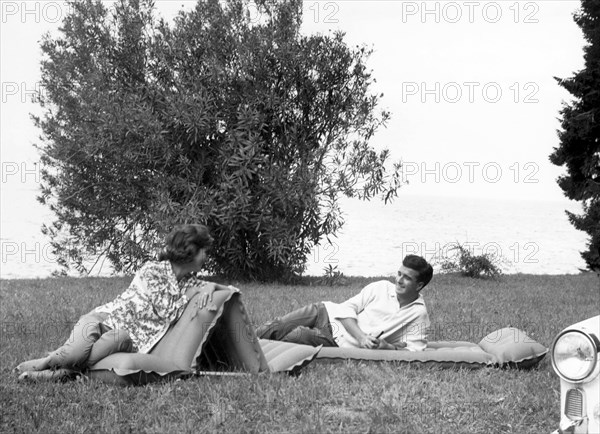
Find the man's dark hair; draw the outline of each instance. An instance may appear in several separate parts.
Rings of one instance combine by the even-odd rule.
[[[403,266],[417,271],[418,275],[418,281],[423,283],[423,288],[431,281],[433,274],[433,269],[431,265],[423,258],[419,256],[415,255],[407,255],[403,261]]]

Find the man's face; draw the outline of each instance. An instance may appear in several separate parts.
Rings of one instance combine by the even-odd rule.
[[[401,264],[396,277],[396,294],[403,296],[408,296],[418,294],[419,290],[423,287],[423,283],[418,281],[419,276],[418,272],[410,268],[408,268]]]

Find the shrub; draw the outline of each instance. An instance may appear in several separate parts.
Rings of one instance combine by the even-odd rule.
[[[440,263],[442,273],[459,272],[464,276],[475,278],[498,278],[503,274],[499,264],[502,262],[502,257],[493,255],[489,253],[485,253],[480,255],[476,255],[466,247],[459,243],[450,250],[457,252],[450,257],[442,258]]]
[[[74,1],[56,36],[47,35],[42,42],[42,85],[46,92],[39,98],[45,114],[34,120],[43,133],[39,148],[43,165],[41,199],[57,217],[42,228],[49,236],[59,265],[88,273],[88,262],[95,264],[107,259],[115,271],[131,272],[153,256],[174,224],[201,223],[209,227],[215,240],[207,266],[209,272],[237,279],[286,280],[302,274],[311,249],[327,237],[334,236],[344,223],[338,201],[343,195],[368,200],[378,196],[387,202],[394,198],[401,183],[400,163],[389,164],[389,150],[376,151],[368,142],[390,116],[378,108],[381,96],[371,91],[375,80],[366,63],[372,50],[346,44],[343,33],[302,35],[302,0],[256,1],[261,21],[253,23],[248,0],[200,0],[192,11],[181,11],[172,24],[156,19],[153,0],[119,0],[109,9],[101,0]]]

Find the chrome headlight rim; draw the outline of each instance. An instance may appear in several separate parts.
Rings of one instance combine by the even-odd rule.
[[[567,382],[576,384],[588,382],[594,379],[598,373],[599,367],[600,340],[594,335],[583,330],[567,329],[558,334],[552,343],[551,348],[551,361],[553,369],[558,376]],[[563,374],[558,368],[556,364],[554,351],[557,343],[565,334],[580,334],[588,340],[592,346],[594,359],[591,369],[588,370],[585,375],[579,378],[570,378]]]

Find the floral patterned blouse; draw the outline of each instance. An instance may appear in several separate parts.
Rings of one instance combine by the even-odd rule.
[[[195,286],[201,286],[205,284],[195,273],[189,273],[178,282],[169,261],[148,262],[139,269],[129,287],[113,301],[95,309],[96,312],[109,313],[108,317],[103,323],[114,329],[123,329],[128,332],[132,340],[136,351],[142,353],[148,353],[165,334],[172,322],[178,319],[182,313],[188,301],[185,294],[188,289]]]

